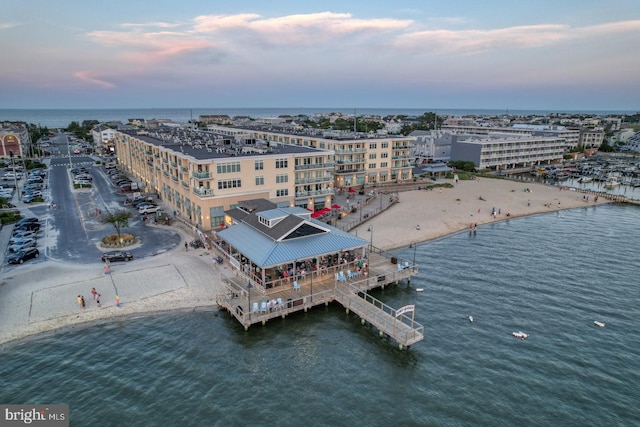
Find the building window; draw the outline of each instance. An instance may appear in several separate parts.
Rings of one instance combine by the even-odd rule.
[[[377,155],[376,153],[369,153],[369,159],[376,159]]]
[[[256,186],[260,186],[264,185],[264,176],[256,176],[255,179],[255,184]]]
[[[284,169],[288,168],[288,159],[284,158],[286,159],[276,159],[276,168],[279,169]]]
[[[369,149],[377,149],[377,143],[373,142],[369,144]]]
[[[286,174],[277,174],[276,177],[276,184],[287,183],[288,181],[288,175]]]
[[[368,166],[369,169],[376,169],[377,165],[376,163],[370,163]]]
[[[381,162],[381,168],[385,168],[388,167],[388,163],[386,162]]]
[[[264,164],[263,160],[256,160],[254,165],[254,169],[257,170],[263,170],[264,168]]]
[[[388,154],[387,152],[383,152],[382,154],[381,152],[381,158],[388,158]]]
[[[233,173],[238,173],[241,171],[240,168],[240,162],[229,162],[227,163],[220,163],[216,165],[218,174]]]
[[[226,180],[219,180],[218,183],[218,189],[220,190],[225,189],[236,188],[240,188],[241,186],[241,180],[239,179],[228,179]]]
[[[382,142],[381,144],[381,148],[388,148],[388,142]]]
[[[276,192],[276,197],[284,197],[288,196],[288,189],[277,189]]]
[[[210,223],[212,227],[221,227],[224,222],[224,207],[222,206],[216,206],[218,207],[214,207],[210,208]]]

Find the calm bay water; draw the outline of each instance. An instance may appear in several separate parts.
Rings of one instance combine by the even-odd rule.
[[[212,115],[247,116],[255,118],[275,118],[281,115],[293,115],[304,114],[310,116],[321,113],[341,112],[346,114],[371,115],[403,115],[418,116],[428,112],[437,112],[437,114],[458,116],[465,115],[500,115],[508,113],[514,115],[544,115],[553,111],[529,110],[512,110],[508,111],[489,109],[442,109],[427,107],[423,109],[409,108],[337,108],[183,108],[145,108],[113,109],[0,109],[0,121],[23,121],[50,128],[66,128],[72,121],[97,120],[101,122],[119,121],[126,124],[129,119],[170,119],[177,123],[187,123],[192,120],[198,120],[199,115]],[[599,115],[634,113],[622,111],[566,111],[566,113],[581,113]]]
[[[409,287],[404,283],[374,293],[395,308],[410,303],[417,304],[416,319],[425,325],[426,340],[403,352],[335,304],[245,331],[224,312],[181,313],[123,320],[10,345],[0,351],[0,403],[69,403],[72,425],[110,426],[137,425],[295,425],[422,426],[426,425],[559,426],[638,425],[640,414],[640,336],[637,244],[640,240],[640,209],[630,206],[590,206],[584,208],[517,219],[480,227],[474,237],[465,232],[419,245],[414,253],[422,270]],[[511,332],[521,330],[531,335],[525,342],[512,337]],[[406,248],[399,253],[411,260],[414,250]],[[606,321],[606,328],[595,328],[593,320]],[[465,317],[472,314],[476,321],[470,324]]]

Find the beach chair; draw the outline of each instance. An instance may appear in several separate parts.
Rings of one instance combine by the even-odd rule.
[[[401,263],[397,263],[397,270],[400,271],[402,270],[402,266]]]
[[[405,269],[409,268],[409,262],[407,261],[405,261],[404,266]]]
[[[258,312],[259,310],[259,304],[256,302],[254,302],[252,306],[252,311],[254,312]]]
[[[354,278],[358,276],[358,273],[354,271],[353,273],[351,270],[347,270],[347,277],[350,279]]]
[[[300,286],[297,280],[295,280],[293,284],[293,288],[295,292],[296,291],[300,290]]]
[[[278,309],[282,309],[284,308],[284,304],[283,303],[282,298],[278,297],[276,301],[277,303],[277,307]]]
[[[267,313],[267,303],[266,301],[262,301],[260,307],[260,312],[263,313]]]
[[[340,271],[339,274],[339,280],[344,282],[348,280],[347,279],[343,271]]]
[[[339,274],[336,272],[335,275],[335,280],[338,281],[340,280]]]

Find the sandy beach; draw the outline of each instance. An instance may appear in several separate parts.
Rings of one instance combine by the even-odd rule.
[[[222,279],[233,274],[227,265],[214,266],[211,261],[212,255],[203,249],[185,252],[179,247],[166,253],[151,258],[113,265],[110,275],[105,274],[100,263],[81,265],[51,261],[24,266],[1,273],[0,282],[0,344],[56,330],[135,315],[172,310],[195,310],[216,305],[216,296],[222,289]],[[536,184],[483,178],[479,180],[460,182],[449,188],[399,193],[400,202],[352,231],[367,239],[372,237],[374,246],[385,249],[408,246],[411,241],[422,242],[467,229],[472,224],[479,225],[529,215],[579,207],[594,204],[594,200],[584,201],[582,193]],[[102,294],[101,307],[93,300],[90,291],[93,286]],[[78,295],[84,295],[87,302],[87,308],[80,308],[76,300]],[[120,295],[120,308],[115,303],[115,295]],[[501,212],[494,217],[491,213],[493,208]],[[601,198],[597,204],[609,202]],[[373,233],[367,231],[371,224]]]
[[[586,202],[583,193],[564,189],[560,187],[500,179],[482,178],[478,180],[461,181],[452,188],[403,192],[399,194],[400,203],[353,230],[358,236],[370,239],[369,225],[373,227],[373,246],[386,250],[407,246],[413,241],[421,242],[430,240],[467,229],[473,224],[481,225],[493,222],[524,216],[596,204],[592,195]],[[597,204],[608,203],[605,199],[599,197]],[[501,211],[495,217],[491,214],[493,209]]]

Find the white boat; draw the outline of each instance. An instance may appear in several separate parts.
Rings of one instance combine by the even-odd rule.
[[[473,323],[474,321],[474,320],[473,316],[469,315],[468,318],[469,322]]]
[[[617,186],[621,184],[620,183],[616,178],[608,178],[605,183],[605,188],[612,188]]]
[[[594,324],[598,327],[603,328],[605,327],[605,323],[604,322],[594,321]]]
[[[417,287],[416,292],[422,292],[425,290],[422,288],[418,288]]]
[[[519,338],[523,340],[527,339],[529,335],[521,331],[516,331],[518,332],[513,332],[512,335],[517,338]]]
[[[593,181],[593,178],[589,176],[581,176],[578,181],[581,183],[588,183]]]

